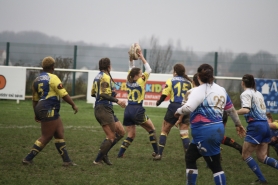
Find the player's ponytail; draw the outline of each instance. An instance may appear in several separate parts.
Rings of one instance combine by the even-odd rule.
[[[192,80],[187,76],[186,71],[184,65],[180,64],[175,64],[173,68],[173,69],[177,74],[178,76],[182,76],[183,77],[189,81],[192,82]]]
[[[99,60],[99,70],[102,71],[106,71],[110,77],[114,84],[116,84],[117,86],[119,85],[115,82],[110,73],[109,70],[108,70],[111,65],[110,59],[108,58],[103,58]]]
[[[136,67],[132,68],[127,76],[127,81],[130,83],[134,83],[134,80],[133,80],[136,75],[139,75],[141,69]]]
[[[249,74],[245,74],[242,78],[243,84],[244,82],[245,87],[254,89],[256,92],[256,85],[255,80],[253,75]]]

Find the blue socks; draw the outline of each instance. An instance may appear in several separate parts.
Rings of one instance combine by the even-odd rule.
[[[224,171],[223,171],[213,174],[215,184],[218,185],[226,185],[226,179]]]
[[[256,175],[259,179],[259,180],[263,181],[267,181],[266,180],[263,175],[258,165],[255,160],[251,157],[247,157],[249,158],[245,159],[245,161],[249,167]]]
[[[186,169],[186,185],[196,185],[197,178],[198,174],[198,169]]]
[[[269,157],[266,157],[264,161],[264,164],[266,164],[276,169],[278,169],[278,161],[273,158]]]

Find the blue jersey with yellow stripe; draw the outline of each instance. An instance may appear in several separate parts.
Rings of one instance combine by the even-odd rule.
[[[131,105],[142,104],[145,96],[145,85],[147,81],[148,77],[149,79],[150,74],[146,72],[144,72],[141,78],[140,78],[135,82],[132,83],[128,82],[126,83],[128,96],[128,104]]]
[[[96,104],[103,104],[112,105],[112,102],[108,100],[104,99],[99,95],[103,93],[106,94],[110,96],[112,95],[112,90],[113,86],[111,82],[111,77],[107,74],[106,73],[101,71],[95,78],[93,84],[91,91],[91,95],[95,95],[96,99],[95,105]]]
[[[171,78],[166,81],[166,83],[165,87],[162,92],[162,94],[167,96],[170,95],[170,102],[173,103],[182,103],[183,99],[183,98],[188,90],[192,88],[192,85],[190,81],[181,76],[177,76],[172,78]]]
[[[43,72],[34,80],[32,88],[33,90],[33,98],[32,96],[33,101],[46,100],[51,100],[58,103],[60,102],[60,97],[63,97],[68,94],[66,90],[64,89],[62,84],[59,78],[54,74],[49,73],[45,72]]]

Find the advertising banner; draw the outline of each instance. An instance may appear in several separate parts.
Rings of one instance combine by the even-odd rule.
[[[25,98],[25,94],[26,76],[26,68],[20,67],[14,67],[4,66],[0,66],[0,99],[5,99],[24,100]]]
[[[272,79],[255,79],[256,83],[256,86],[257,90],[261,92],[264,98],[264,99],[266,106],[267,112],[274,113],[278,113],[278,94],[277,90],[278,80]]]
[[[156,101],[159,99],[165,84],[166,80],[172,77],[172,75],[170,74],[151,74],[146,84],[145,89],[146,90],[145,97],[143,104],[143,106],[156,107]],[[111,72],[111,75],[116,83],[115,87],[117,94],[116,98],[127,101],[127,97],[126,82],[127,72]],[[95,99],[94,97],[91,97],[91,90],[94,78],[100,72],[98,71],[90,71],[88,75],[87,101],[89,103],[94,103]],[[163,101],[159,107],[167,107],[169,104],[169,97],[167,97],[164,102]]]

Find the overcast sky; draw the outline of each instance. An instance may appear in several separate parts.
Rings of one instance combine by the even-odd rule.
[[[106,44],[110,46],[129,45],[134,42],[149,40],[153,36],[159,39],[160,45],[166,45],[170,40],[175,47],[179,41],[183,49],[191,49],[195,51],[225,51],[254,53],[263,50],[274,54],[278,54],[278,0],[136,0],[36,0],[0,0],[0,32],[7,31],[12,31],[16,32],[25,31],[38,31],[48,35],[58,37],[66,41],[83,41],[89,44]]]

